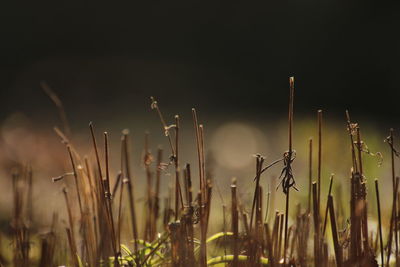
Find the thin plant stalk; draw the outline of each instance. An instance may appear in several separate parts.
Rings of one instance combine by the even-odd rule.
[[[180,185],[179,172],[180,174],[179,157],[179,136],[180,124],[180,120],[178,115],[175,115],[175,153],[174,157],[175,167],[175,220],[178,220],[180,209],[183,209],[183,201],[182,190]]]
[[[334,208],[333,199],[332,195],[329,194],[328,197],[328,202],[329,214],[331,222],[331,226],[335,253],[337,266],[340,267],[343,265],[342,262],[343,261],[342,256],[342,249],[338,239],[338,233],[336,223],[335,213]]]
[[[328,209],[329,209],[328,202],[327,203],[325,214],[323,229],[322,236],[323,238],[325,235],[326,227],[327,223]],[[331,194],[333,182],[333,177],[334,177],[332,173],[330,180],[330,184],[329,187],[328,198]]]
[[[71,150],[70,146],[68,145],[67,144],[67,149],[70,157],[71,163],[73,170],[73,177],[74,175],[76,189],[78,201],[80,213],[82,214],[83,213],[82,204],[81,198],[79,185],[78,176],[75,163],[74,160]]]
[[[192,108],[192,112],[194,127],[196,141],[197,147],[198,160],[199,170],[199,180],[200,190],[203,190],[205,187],[205,183],[203,175],[203,170],[202,165],[203,167],[202,159],[201,144],[201,140],[199,127],[197,113],[195,109],[196,108]]]
[[[118,253],[117,244],[115,230],[115,229],[112,206],[112,197],[110,189],[110,181],[109,160],[109,148],[108,133],[104,132],[105,157],[105,159],[106,172],[104,184],[105,182],[105,194],[104,194],[106,201],[107,212],[108,218],[110,222],[110,227],[112,246],[115,258],[117,259],[117,251]]]
[[[309,214],[311,210],[311,205],[312,187],[312,167],[313,147],[313,140],[311,137],[309,140],[309,167],[309,172],[308,179],[309,177],[308,184],[308,208],[307,210]]]
[[[288,120],[289,124],[288,131],[288,141],[289,145],[288,154],[288,165],[291,163],[293,151],[292,144],[293,113],[294,93],[294,77],[290,77],[289,79],[290,87],[289,108]],[[286,197],[285,219],[284,246],[284,256],[283,254],[284,261],[284,265],[285,267],[287,263],[286,260],[286,254],[288,246],[288,226],[289,208],[289,204],[290,186],[287,190]]]
[[[318,207],[320,210],[321,198],[320,200],[321,194],[321,178],[322,158],[322,110],[318,110],[317,114],[318,130],[318,161],[317,178],[318,184],[317,182],[318,188]]]
[[[314,260],[315,266],[318,266],[320,258],[320,234],[319,213],[317,195],[317,185],[314,181],[312,185],[313,193],[313,209],[314,229]]]
[[[128,136],[128,132],[126,129],[123,133],[124,146],[125,160],[126,178],[127,178],[126,182],[128,190],[129,203],[130,209],[131,219],[132,229],[134,241],[134,250],[136,256],[138,252],[138,233],[136,221],[136,216],[134,194],[133,190],[131,173],[130,166],[130,157],[129,153]]]
[[[238,223],[238,215],[237,198],[237,194],[236,179],[233,179],[231,186],[231,196],[232,200],[231,201],[232,205],[231,209],[232,215],[232,222],[233,242],[233,252],[234,258],[232,264],[233,267],[238,267],[239,246],[238,241],[239,243]]]
[[[394,140],[394,131],[392,127],[390,130],[390,134],[389,139],[390,137],[390,143],[392,144],[391,149],[391,168],[392,178],[393,188],[395,188],[395,174],[394,147],[393,148]],[[395,223],[394,221],[394,226],[395,246],[395,252],[396,266],[398,266],[398,225],[397,218],[398,216],[396,215],[397,211],[397,203],[395,202],[393,202],[395,212],[394,217]],[[397,192],[395,191],[393,191],[393,195],[397,194]],[[395,199],[395,197],[392,198]]]
[[[389,235],[387,246],[388,250],[387,255],[387,266],[389,266],[391,253],[392,251],[392,246],[393,232],[393,228],[395,213],[394,204],[392,206],[392,214],[390,222]],[[396,177],[395,188],[395,192],[399,191],[398,190],[399,182],[400,178],[398,177]],[[394,195],[393,203],[394,203],[397,201],[397,194]]]
[[[381,259],[381,261],[382,267],[384,267],[384,249],[383,244],[382,227],[381,212],[380,201],[379,190],[378,179],[375,179],[375,185],[377,204],[378,220],[379,236]]]

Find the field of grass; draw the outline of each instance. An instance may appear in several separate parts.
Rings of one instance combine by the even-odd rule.
[[[264,144],[260,131],[242,123],[227,123],[219,128],[208,142],[205,127],[196,109],[192,109],[190,126],[176,114],[172,120],[162,112],[162,106],[152,97],[148,103],[154,114],[154,124],[159,126],[166,145],[154,151],[149,132],[140,140],[126,129],[116,140],[116,133],[98,132],[94,123],[90,123],[84,138],[73,135],[62,102],[47,84],[41,85],[57,109],[62,127],[54,129],[54,136],[27,141],[29,133],[9,130],[3,136],[1,162],[4,185],[10,192],[0,196],[1,201],[9,206],[4,208],[0,234],[0,266],[273,266],[400,266],[399,238],[400,195],[396,164],[400,156],[394,131],[390,129],[386,138],[373,131],[369,133],[344,111],[342,124],[325,122],[323,110],[316,111],[316,122],[301,119],[297,122],[294,115],[295,105],[294,77],[290,77],[289,82],[288,120],[283,124],[268,126],[274,136],[268,145]],[[33,162],[16,160],[18,153],[32,153]],[[182,141],[184,132],[191,134],[190,140]],[[56,172],[55,177],[38,178]],[[41,149],[33,149],[37,143],[41,143]],[[138,153],[137,146],[143,147],[143,153]],[[310,138],[309,130],[317,137]]]

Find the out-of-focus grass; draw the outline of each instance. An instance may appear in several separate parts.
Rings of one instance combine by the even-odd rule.
[[[52,182],[51,177],[70,171],[70,165],[64,148],[50,127],[46,128],[37,128],[34,123],[21,114],[14,114],[1,124],[0,155],[0,178],[2,186],[0,191],[2,231],[4,237],[2,245],[4,251],[10,251],[7,244],[10,228],[7,223],[10,219],[12,204],[10,171],[15,166],[26,163],[34,167],[34,232],[39,235],[47,230],[53,210],[60,213],[62,226],[67,224],[64,204],[59,185]],[[229,118],[225,120],[211,120],[205,124],[206,133],[207,169],[218,188],[225,204],[229,202],[230,196],[229,186],[232,177],[237,177],[240,202],[249,213],[254,189],[254,155],[259,153],[265,156],[267,163],[282,157],[282,151],[286,151],[287,141],[287,123],[284,119],[273,121],[239,120]],[[344,121],[326,121],[323,128],[322,201],[324,207],[331,173],[335,174],[333,194],[341,187],[343,199],[336,199],[336,205],[344,209],[345,214],[349,214],[349,183],[351,160],[349,139],[346,130],[346,125]],[[385,137],[380,130],[361,125],[363,139],[372,152],[382,152],[384,160],[380,167],[378,157],[364,155],[364,172],[371,189],[375,178],[380,178],[382,190],[381,200],[383,213],[383,225],[387,227],[389,223],[390,205],[391,194],[384,194],[391,188],[390,165],[388,154],[388,146],[383,141]],[[300,203],[305,207],[308,197],[308,139],[317,136],[316,121],[310,118],[296,118],[294,132],[294,147],[297,157],[293,165],[293,169],[299,191],[291,195],[291,203]],[[144,167],[141,161],[143,154],[145,127],[147,123],[133,125],[133,150],[132,157],[138,214],[144,214],[146,177]],[[284,211],[284,195],[280,189],[276,190],[282,165],[278,164],[263,174],[261,182],[266,194],[268,188],[274,196],[274,205],[270,207],[270,216],[277,210]],[[182,123],[181,159],[196,166],[196,151],[194,143],[194,132],[189,118]],[[106,129],[111,135],[111,180],[113,184],[119,167],[119,137],[121,129],[111,123],[101,122],[111,127]],[[72,140],[80,154],[94,158],[93,150],[90,145],[88,132],[84,125],[73,130]],[[209,229],[208,233],[215,233],[222,230],[222,201],[214,190]],[[167,140],[154,126],[151,130],[151,150],[154,155],[159,144],[168,148]],[[168,196],[168,184],[173,184],[173,170],[166,169],[162,175],[161,197]],[[368,194],[369,214],[373,223],[376,217],[375,194]],[[38,257],[38,239],[32,239],[32,256]],[[313,180],[316,180],[316,168],[317,152],[315,137],[313,159],[314,165]],[[192,172],[194,187],[198,188],[198,170],[194,166]],[[126,219],[123,223],[123,231],[129,232],[129,223]],[[122,243],[129,243],[131,234],[122,236]],[[72,185],[72,177],[68,177],[64,182]],[[139,223],[140,233],[145,225]],[[155,117],[153,125],[158,125]],[[72,198],[76,197],[71,189]],[[376,227],[371,225],[374,232]]]
[[[15,163],[30,163],[34,170],[34,184],[35,214],[42,219],[35,223],[46,225],[52,216],[47,210],[63,210],[63,203],[58,185],[53,184],[51,178],[69,170],[69,166],[64,148],[50,127],[37,129],[34,123],[21,113],[10,116],[1,126],[0,155],[2,193],[0,199],[3,204],[1,212],[4,221],[9,217],[12,198],[8,189],[11,183],[10,170]],[[256,121],[233,120],[228,118],[224,123],[214,123],[212,119],[205,125],[206,133],[207,166],[226,200],[229,195],[229,184],[232,177],[238,177],[239,192],[244,202],[249,202],[253,192],[254,161],[253,154],[260,153],[266,157],[266,162],[271,162],[280,157],[286,146],[286,120],[260,122]],[[332,122],[326,121],[324,125],[323,134],[322,196],[326,197],[331,173],[335,174],[334,192],[340,183],[343,187],[343,203],[347,203],[349,199],[348,180],[350,176],[350,165],[351,161],[350,148],[345,122],[336,121]],[[308,139],[314,136],[314,149],[313,158],[315,167],[317,158],[316,135],[317,135],[316,122],[310,118],[297,118],[294,127],[294,148],[298,154],[293,167],[299,192],[293,193],[293,201],[306,203],[308,192]],[[365,174],[369,184],[376,178],[380,178],[384,190],[391,187],[389,149],[383,141],[386,136],[376,129],[361,124],[363,137],[371,152],[381,151],[383,155],[383,163],[379,167],[377,157],[364,155]],[[145,186],[145,176],[141,158],[143,151],[144,133],[147,129],[136,123],[133,135],[133,171],[139,188]],[[183,121],[181,153],[186,162],[196,164],[196,152],[193,144],[194,134],[190,121]],[[111,179],[114,180],[119,162],[119,133],[121,129],[112,126],[112,121],[108,130],[111,136],[111,161],[114,171]],[[78,150],[84,155],[94,156],[88,141],[88,132],[83,124],[74,134],[73,141],[78,144]],[[154,126],[150,135],[150,140],[153,154],[159,145],[167,148],[167,143],[158,130],[156,118],[154,118]],[[281,170],[278,165],[264,174],[261,183],[265,189],[279,182],[277,178]],[[271,207],[272,211],[276,209],[283,210],[283,194],[277,189],[275,207]],[[164,189],[171,180],[171,174],[167,169],[162,177],[162,184]],[[373,194],[369,194],[370,212],[375,215],[375,202]],[[382,203],[386,203],[391,197],[387,194],[382,194]],[[219,197],[213,203],[215,210],[219,209]],[[390,206],[383,205],[383,213],[389,212]],[[140,192],[137,196],[139,202],[144,200]],[[193,176],[197,177],[197,168],[193,168]],[[212,212],[211,216],[218,216],[220,212]],[[316,179],[316,168],[314,169],[314,179]],[[211,228],[220,224],[210,224]],[[193,184],[197,187],[197,178]],[[73,179],[66,179],[68,184]],[[275,187],[269,189],[275,192]]]

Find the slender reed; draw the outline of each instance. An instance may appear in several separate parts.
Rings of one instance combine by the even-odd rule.
[[[375,186],[377,203],[378,221],[379,237],[380,251],[381,257],[381,261],[382,267],[384,267],[384,249],[383,244],[382,227],[381,212],[380,201],[379,190],[378,179],[375,179]]]
[[[309,214],[311,211],[311,205],[312,187],[312,168],[313,150],[313,140],[311,137],[309,140],[309,164],[308,168],[309,166],[308,172],[309,170],[308,185],[308,201],[307,210]]]
[[[328,195],[328,199],[329,217],[330,215],[332,234],[333,240],[337,266],[340,267],[343,265],[342,260],[343,262],[342,255],[342,249],[340,244],[339,244],[337,227],[336,222],[336,217],[334,209],[333,198],[331,194]]]
[[[318,193],[317,197],[318,207],[320,211],[321,199],[321,178],[322,158],[322,110],[318,110],[317,114],[318,132],[318,158],[317,179]]]
[[[130,208],[131,222],[134,241],[134,250],[136,256],[138,252],[138,235],[136,217],[135,204],[131,173],[130,166],[130,162],[129,145],[128,141],[129,133],[127,130],[124,130],[123,133],[124,150],[125,156],[125,168],[127,181],[126,179],[126,185],[128,189],[129,204]],[[139,265],[138,258],[134,258],[137,259],[137,265]]]
[[[327,203],[325,214],[323,229],[322,236],[323,238],[325,235],[326,227],[327,223],[327,219],[329,206],[328,205],[328,200]],[[331,194],[333,182],[334,174],[331,174],[330,181],[328,196],[328,198]]]
[[[391,170],[392,176],[393,192],[393,200],[394,202],[395,197],[394,196],[398,192],[394,191],[395,185],[395,162],[394,158],[395,156],[393,144],[394,144],[394,131],[392,127],[390,130],[389,140],[390,144],[392,144],[390,148],[391,154]],[[395,247],[395,252],[396,266],[398,266],[398,256],[399,258],[398,249],[398,224],[397,207],[397,203],[393,202],[395,212],[393,215],[394,215],[394,227]]]
[[[317,185],[314,181],[312,185],[313,193],[313,209],[314,229],[314,260],[315,266],[318,266],[320,259],[320,226],[319,213],[317,195]]]
[[[239,235],[238,222],[239,220],[238,215],[237,198],[237,194],[236,179],[232,179],[231,190],[231,204],[232,202],[231,211],[232,224],[233,240],[233,244],[232,242],[233,248],[233,254],[234,258],[232,263],[233,267],[238,267],[239,246]]]
[[[285,178],[293,179],[293,176],[291,172],[291,163],[293,160],[292,137],[293,133],[292,134],[293,122],[293,113],[294,91],[294,77],[290,77],[289,80],[290,88],[289,105],[288,120],[289,124],[288,131],[288,141],[289,145],[287,158],[288,158],[286,167],[288,172],[288,177]],[[286,187],[286,200],[285,215],[284,250],[284,256],[283,254],[284,262],[285,267],[287,263],[286,258],[286,253],[288,245],[288,228],[289,206],[289,200],[290,190],[291,184],[286,184],[288,185],[283,184],[284,187]],[[292,182],[288,181],[286,182]]]
[[[394,204],[397,200],[397,194],[394,194],[394,197],[392,207],[392,214],[390,222],[389,235],[387,246],[388,251],[387,254],[387,266],[389,266],[392,249],[393,231],[394,226],[392,225],[395,223],[395,219],[394,219],[396,211],[394,208],[395,206]],[[398,192],[398,188],[400,179],[399,177],[396,177],[395,186],[395,192]]]

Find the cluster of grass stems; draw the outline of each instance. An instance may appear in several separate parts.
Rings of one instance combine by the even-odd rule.
[[[177,114],[172,125],[167,124],[156,100],[151,98],[151,108],[156,112],[169,145],[168,152],[169,156],[164,159],[165,150],[159,149],[154,159],[149,148],[149,137],[146,133],[143,160],[146,175],[145,214],[139,217],[136,212],[136,180],[131,169],[130,141],[129,132],[124,130],[121,137],[120,168],[116,179],[110,179],[109,136],[105,131],[99,143],[93,123],[88,126],[95,158],[81,157],[69,139],[70,131],[61,101],[46,84],[41,85],[57,107],[64,125],[64,130],[54,129],[67,150],[71,171],[53,179],[61,184],[69,222],[60,225],[56,212],[49,231],[40,236],[40,256],[34,259],[31,255],[31,223],[33,219],[32,194],[32,170],[30,166],[21,168],[13,173],[13,216],[11,224],[13,231],[13,258],[11,263],[15,266],[55,266],[59,264],[74,266],[204,266],[221,265],[237,267],[242,266],[386,266],[393,263],[400,266],[398,219],[400,213],[399,180],[395,173],[395,158],[400,155],[395,148],[393,130],[386,140],[391,152],[393,198],[389,232],[385,245],[383,241],[378,179],[374,182],[378,212],[378,229],[371,230],[368,221],[367,185],[363,167],[363,155],[371,153],[362,141],[359,125],[351,121],[347,111],[346,118],[351,154],[350,197],[350,214],[346,216],[342,208],[335,211],[335,199],[332,193],[333,174],[329,182],[322,179],[321,171],[322,159],[322,110],[317,111],[318,146],[317,177],[313,182],[313,139],[309,140],[309,155],[308,204],[304,207],[290,202],[290,195],[297,191],[292,166],[297,154],[293,147],[293,120],[294,78],[291,76],[288,119],[288,150],[284,152],[282,157],[270,164],[265,164],[263,155],[255,156],[256,169],[254,181],[254,194],[250,214],[246,213],[239,196],[236,180],[232,179],[230,206],[222,200],[223,230],[212,235],[208,231],[210,221],[211,203],[214,190],[214,182],[206,170],[204,126],[199,122],[196,110],[192,108],[193,122],[198,160],[198,177],[192,177],[191,165],[183,164],[180,155],[180,118]],[[270,211],[273,200],[270,192],[265,193],[260,181],[269,168],[277,164],[283,164],[279,186],[285,196],[285,211]],[[168,189],[168,197],[161,203],[160,179],[165,168],[173,173],[174,185]],[[210,257],[209,246],[217,247],[220,255]],[[320,195],[322,186],[329,186],[329,192],[326,198]],[[122,244],[120,240],[127,235],[131,236],[132,244]],[[337,225],[343,225],[346,217],[350,217],[347,229],[339,230]],[[122,231],[123,220],[130,222],[130,231]],[[123,202],[129,205],[128,217],[123,215]],[[198,179],[199,189],[192,186],[192,179]],[[65,179],[73,179],[73,183],[66,186]],[[139,232],[138,223],[144,225],[143,232]],[[289,225],[289,214],[292,214],[293,224]],[[7,263],[0,251],[2,265]],[[327,231],[331,231],[331,238],[327,239]],[[267,195],[266,205],[264,199]]]

